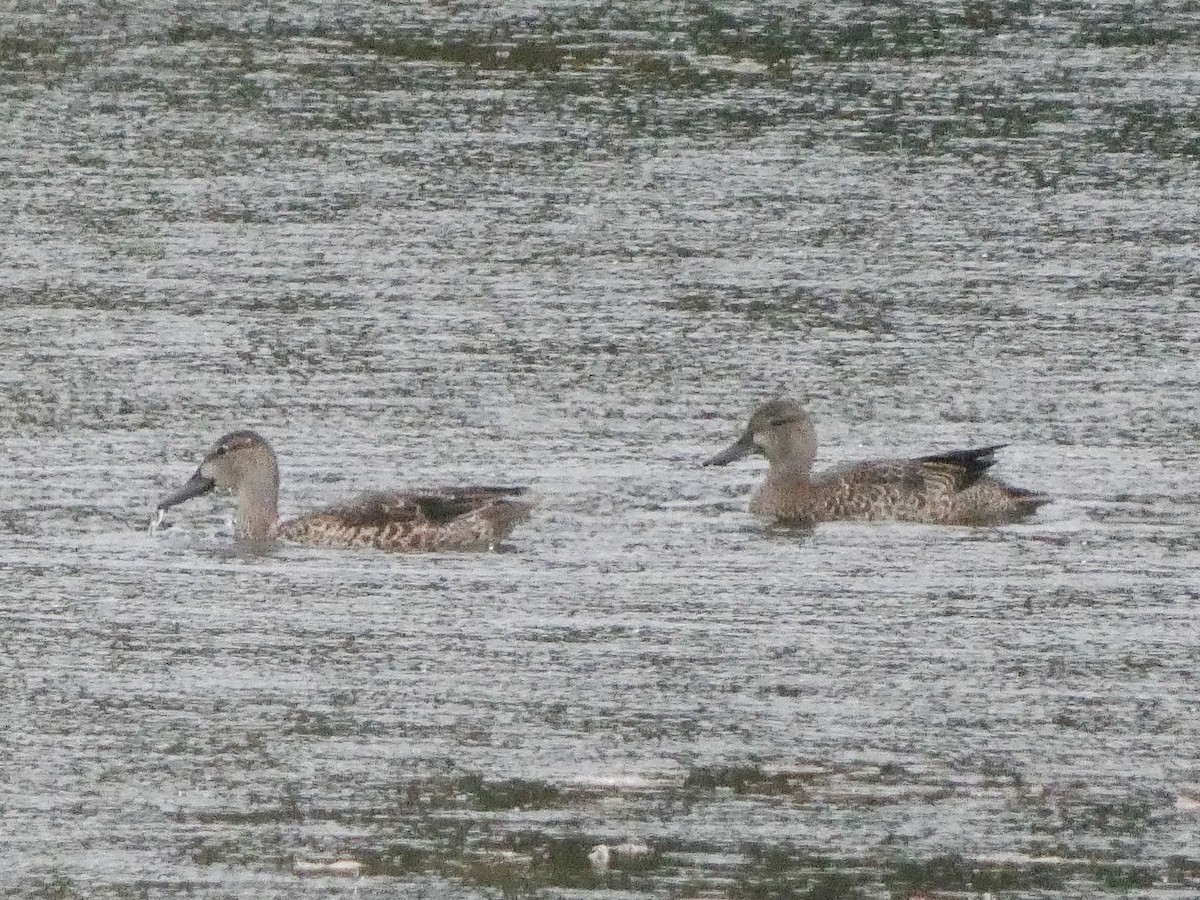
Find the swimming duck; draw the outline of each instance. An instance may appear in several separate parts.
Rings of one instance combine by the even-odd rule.
[[[816,428],[806,411],[791,399],[777,399],[762,405],[754,412],[745,431],[735,443],[703,464],[722,466],[756,452],[765,455],[770,465],[766,478],[749,503],[749,512],[787,524],[806,526],[832,520],[887,520],[947,525],[986,526],[1013,523],[1029,516],[1052,499],[1046,495],[1010,486],[986,475],[1002,445],[960,450],[908,460],[881,460],[850,463],[814,476],[812,472],[817,446]]]
[[[253,430],[239,430],[218,439],[184,487],[157,504],[158,513],[219,487],[236,496],[235,533],[241,539],[253,541],[277,538],[308,544],[335,547],[369,546],[388,551],[446,551],[491,548],[528,517],[532,504],[511,499],[525,492],[525,487],[493,487],[473,486],[423,492],[372,492],[289,520],[279,521],[277,510],[279,477],[276,456],[268,442]]]

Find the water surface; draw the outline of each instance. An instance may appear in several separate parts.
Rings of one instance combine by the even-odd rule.
[[[1197,85],[1195,16],[1188,6],[973,4],[783,6],[638,4],[326,5],[293,2],[256,6],[142,4],[138,10],[15,4],[0,24],[0,226],[0,417],[6,462],[0,511],[0,724],[3,893],[19,897],[254,896],[912,897],[1192,897],[1198,889],[1197,529]],[[754,404],[779,391],[802,398],[819,422],[822,463],[1003,442],[1002,477],[1057,498],[1030,523],[992,531],[834,524],[808,534],[766,529],[742,511],[762,465],[700,470],[698,462],[734,438]],[[503,553],[410,557],[286,547],[251,554],[232,547],[222,499],[192,502],[155,537],[143,530],[154,502],[181,482],[213,439],[236,426],[261,429],[280,450],[285,514],[368,488],[486,480],[530,484],[540,508]],[[360,861],[361,879],[298,878],[296,861]],[[588,851],[633,840],[651,852],[595,873]]]

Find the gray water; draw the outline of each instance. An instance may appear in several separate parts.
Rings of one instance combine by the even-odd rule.
[[[1200,75],[1197,12],[1186,3],[842,5],[540,4],[16,4],[0,13],[0,423],[5,459],[0,500],[0,895],[26,897],[979,897],[1195,897],[1200,890],[1197,629],[1200,588],[1197,391]],[[805,401],[820,425],[821,463],[1002,442],[1001,477],[1057,498],[1027,524],[986,530],[839,523],[806,534],[769,529],[743,512],[763,466],[696,467],[735,436],[755,403],[782,391]],[[222,498],[181,506],[156,536],[144,529],[155,501],[180,484],[215,437],[238,426],[259,428],[280,450],[285,514],[374,488],[476,481],[530,484],[539,509],[501,553],[403,556],[282,546],[257,554],[234,547]],[[597,873],[589,849],[633,840],[651,852]],[[358,860],[359,880],[295,875],[296,862]]]

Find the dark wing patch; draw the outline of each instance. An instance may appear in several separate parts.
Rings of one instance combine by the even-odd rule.
[[[418,511],[410,496],[380,492],[371,492],[323,508],[308,515],[303,518],[328,517],[335,520],[342,526],[352,528],[379,529],[392,522],[418,521],[420,517]]]
[[[520,486],[486,486],[473,485],[459,487],[445,488],[412,496],[425,520],[441,523],[445,523],[486,506],[498,500],[526,493],[527,488]]]
[[[411,498],[421,518],[436,523],[447,523],[475,510],[495,498],[491,496],[486,498],[478,495],[444,494],[428,494],[424,495],[415,495]]]
[[[461,488],[442,489],[426,492],[374,492],[363,494],[346,502],[324,508],[311,515],[336,517],[343,526],[351,528],[381,529],[392,523],[412,523],[429,522],[445,524],[503,498],[523,494],[526,489],[522,487],[469,486]]]
[[[915,460],[923,467],[950,481],[955,490],[964,490],[979,481],[996,462],[994,453],[1006,445],[995,445],[987,447],[959,450],[923,457]]]

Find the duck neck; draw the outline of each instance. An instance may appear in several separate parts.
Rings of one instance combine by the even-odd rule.
[[[769,478],[790,485],[807,485],[810,481],[816,454],[816,433],[810,422],[783,435],[777,445],[771,449],[769,457],[770,467]]]
[[[239,537],[251,540],[263,540],[272,536],[278,520],[277,506],[278,490],[278,476],[275,471],[267,478],[259,479],[253,483],[243,484],[237,496],[237,510],[234,530]]]

